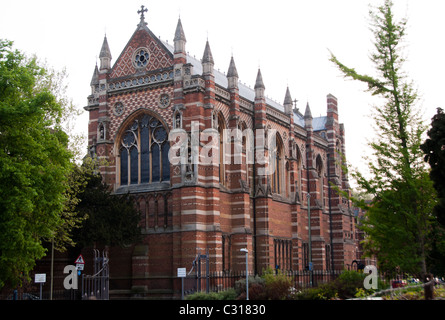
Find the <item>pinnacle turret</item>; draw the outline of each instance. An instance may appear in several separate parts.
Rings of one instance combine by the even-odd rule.
[[[258,89],[265,89],[264,83],[263,82],[262,75],[260,69],[258,69],[257,77],[256,80],[254,88],[255,90]]]
[[[186,42],[186,39],[184,31],[182,25],[181,20],[179,17],[175,33],[174,41],[182,41]]]
[[[285,113],[289,115],[290,113],[291,115],[292,107],[292,99],[290,94],[289,87],[287,87],[287,88],[284,101],[284,105]]]
[[[238,79],[238,75],[234,60],[234,59],[232,55],[231,59],[227,75],[227,77],[237,77]]]
[[[181,19],[179,18],[175,32],[174,41],[174,51],[175,63],[178,64],[185,64],[187,60],[186,57],[186,48],[185,50],[186,39],[184,31],[182,25]]]
[[[100,53],[99,57],[100,61],[100,70],[109,69],[110,69],[111,60],[112,58],[110,49],[108,43],[106,35],[105,35],[104,39]]]
[[[99,84],[99,72],[97,64],[96,64],[90,84],[92,87]]]
[[[230,89],[234,88],[238,88],[238,79],[239,79],[233,56],[232,55],[231,59],[227,75],[228,81],[228,88]]]
[[[311,119],[311,120],[313,119],[310,108],[308,101],[306,107],[304,117],[304,119]]]
[[[201,61],[203,66],[203,74],[213,74],[214,61],[213,58],[208,40],[207,40],[204,52],[203,57]]]
[[[260,69],[258,69],[257,77],[256,80],[254,88],[255,90],[255,98],[262,99],[264,98],[264,94],[265,88],[263,81],[262,76]]]
[[[211,51],[209,43],[209,42],[207,39],[205,50],[203,56],[202,61],[203,65],[205,63],[211,63],[213,66],[214,62],[213,57]]]

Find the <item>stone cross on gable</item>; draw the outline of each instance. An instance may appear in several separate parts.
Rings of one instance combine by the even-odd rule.
[[[148,24],[145,22],[145,18],[144,13],[148,11],[149,10],[145,8],[144,5],[141,5],[141,9],[136,12],[141,15],[140,22],[138,26],[140,27],[144,27],[143,26]]]
[[[148,9],[143,6],[145,5],[141,5],[141,10],[138,10],[137,13],[140,14],[141,14],[141,20],[144,20],[145,16],[144,15],[145,12],[148,12]]]

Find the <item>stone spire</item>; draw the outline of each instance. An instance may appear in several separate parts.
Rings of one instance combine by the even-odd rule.
[[[185,53],[185,47],[186,39],[184,31],[182,25],[181,20],[179,17],[175,33],[174,40],[174,52],[177,53]]]
[[[202,60],[202,63],[209,63],[214,64],[214,62],[210,47],[209,42],[207,39],[206,44],[206,45]]]
[[[97,64],[97,62],[95,68],[90,84],[93,88],[94,86],[99,84],[99,72]]]
[[[208,40],[207,40],[204,52],[203,57],[201,61],[203,66],[203,74],[206,74],[213,73],[213,70],[214,62],[210,47],[209,42]]]
[[[182,25],[181,20],[179,17],[175,33],[174,40],[174,54],[175,64],[185,64],[187,59],[186,56],[186,48],[185,50],[186,39],[184,31]]]
[[[284,103],[285,114],[290,115],[292,111],[292,99],[290,93],[289,88],[288,86],[286,92],[285,96]]]
[[[179,17],[175,33],[174,41],[182,41],[186,42],[186,39],[184,31],[182,25],[181,20]]]
[[[257,77],[256,80],[254,88],[255,90],[255,97],[258,98],[264,98],[264,94],[265,88],[262,77],[260,69],[258,69]]]
[[[106,35],[105,35],[104,39],[100,53],[99,57],[100,61],[100,70],[106,70],[110,69],[111,61],[112,58],[110,49],[108,43]]]
[[[238,88],[238,79],[239,79],[233,56],[232,55],[231,59],[227,75],[228,81],[228,87],[229,89],[234,88]]]
[[[310,108],[308,101],[306,107],[304,117],[304,119],[313,119]]]
[[[307,103],[304,116],[305,127],[308,128],[312,128],[312,119],[313,119],[309,105],[309,103]]]

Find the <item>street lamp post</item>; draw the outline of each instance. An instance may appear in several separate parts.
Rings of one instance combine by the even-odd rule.
[[[249,292],[248,275],[248,252],[247,248],[243,248],[239,250],[245,253],[246,261],[246,300],[249,300]]]

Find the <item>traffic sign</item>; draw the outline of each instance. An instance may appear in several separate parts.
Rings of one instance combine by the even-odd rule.
[[[35,274],[35,283],[45,283],[46,281],[46,274],[44,273],[42,274]]]
[[[177,277],[183,278],[186,277],[186,268],[177,268]]]
[[[82,255],[80,254],[77,259],[76,259],[74,263],[77,265],[78,264],[85,264],[85,261]]]
[[[76,270],[84,270],[84,264],[78,263],[76,265]]]

